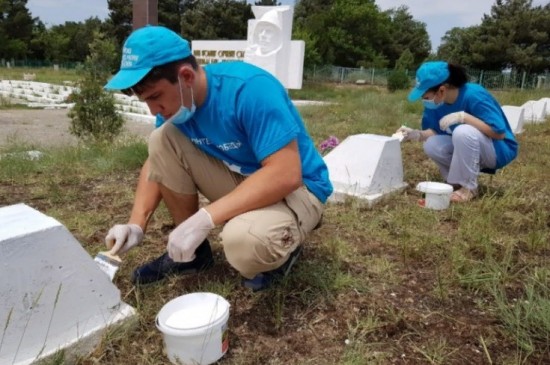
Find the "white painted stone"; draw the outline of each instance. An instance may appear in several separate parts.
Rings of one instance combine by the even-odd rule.
[[[74,103],[65,103],[66,98],[76,89],[74,87],[63,85],[52,85],[44,83],[15,80],[0,80],[0,96],[7,97],[27,102],[27,106],[35,108],[53,109],[70,108],[74,107]],[[153,118],[146,103],[141,101],[136,96],[129,96],[119,93],[114,93],[115,107],[118,112],[123,114],[124,118],[131,121],[136,121],[148,123],[154,122],[155,118]],[[127,116],[123,113],[130,113]]]
[[[0,330],[2,334],[0,344],[0,364],[24,365],[37,363],[40,359],[47,359],[60,350],[65,350],[66,361],[76,356],[82,356],[93,350],[109,326],[125,322],[135,315],[134,309],[121,301],[120,292],[66,228],[56,220],[24,204],[18,204],[0,208],[0,312]]]
[[[528,101],[521,106],[525,109],[524,119],[524,124],[540,123],[546,121],[546,115],[547,101],[540,99],[542,100],[536,101],[532,100]]]
[[[44,154],[40,151],[36,150],[30,150],[28,151],[17,152],[2,154],[0,154],[0,159],[7,157],[13,157],[31,160],[38,160],[42,158]]]
[[[136,122],[150,124],[155,124],[156,120],[156,116],[141,114],[129,112],[122,112],[121,114],[125,120],[133,122]]]
[[[502,109],[507,119],[514,134],[519,134],[523,132],[524,118],[524,111],[523,107],[504,105]]]
[[[360,134],[349,136],[323,158],[328,166],[330,179],[334,188],[333,194],[329,197],[329,201],[336,202],[344,201],[348,197],[355,197],[370,206],[387,194],[400,190],[407,186],[403,179],[403,169],[400,144],[398,140],[390,137],[371,134]]]
[[[30,73],[24,73],[23,75],[23,79],[26,80],[33,80],[37,77],[36,76],[33,72],[32,74]]]
[[[538,102],[541,103],[546,103],[545,113],[547,117],[550,116],[550,98],[546,97],[544,98],[540,98]]]

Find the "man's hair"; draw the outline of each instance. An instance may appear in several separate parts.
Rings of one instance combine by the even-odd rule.
[[[448,63],[449,75],[446,81],[427,90],[430,91],[435,92],[444,84],[448,84],[456,88],[460,88],[461,87],[468,82],[468,76],[465,68],[459,65],[455,64]]]
[[[135,94],[139,95],[154,83],[162,79],[166,79],[173,84],[178,81],[178,77],[177,73],[182,64],[189,64],[194,70],[198,70],[198,65],[195,56],[191,55],[183,59],[167,63],[153,68],[136,84],[130,88],[122,90],[123,93],[129,96]]]

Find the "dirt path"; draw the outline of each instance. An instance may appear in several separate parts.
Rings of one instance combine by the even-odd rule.
[[[25,143],[37,147],[42,146],[46,147],[59,146],[65,144],[75,144],[78,140],[69,133],[69,126],[70,120],[67,115],[68,111],[59,109],[55,110],[47,110],[12,109],[8,110],[0,110],[0,148],[11,143]],[[154,128],[153,125],[143,123],[126,121],[125,126],[125,134],[147,137]]]

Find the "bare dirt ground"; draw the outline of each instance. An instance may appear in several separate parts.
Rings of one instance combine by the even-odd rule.
[[[59,146],[67,144],[77,144],[77,139],[69,133],[70,118],[67,116],[68,110],[62,109],[54,109],[50,110],[38,109],[10,109],[6,110],[0,110],[0,147],[4,146],[12,142],[48,147]],[[129,135],[136,135],[146,138],[155,127],[151,124],[127,121],[125,124],[125,133]]]

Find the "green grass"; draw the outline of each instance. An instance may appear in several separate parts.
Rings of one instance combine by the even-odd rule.
[[[443,211],[426,210],[415,204],[420,195],[414,188],[419,181],[440,179],[435,165],[426,159],[419,144],[406,143],[401,146],[405,177],[409,187],[368,209],[355,201],[327,205],[322,226],[309,236],[303,255],[291,276],[276,288],[255,294],[241,287],[239,275],[225,262],[216,234],[211,237],[216,258],[216,266],[204,275],[171,278],[155,285],[135,289],[128,279],[135,267],[163,252],[171,222],[162,204],[152,220],[143,246],[128,253],[115,280],[124,301],[138,309],[140,319],[134,328],[107,332],[100,347],[77,364],[168,364],[160,334],[153,324],[157,313],[167,301],[188,292],[205,291],[221,294],[231,303],[230,350],[219,364],[460,364],[481,363],[504,364],[537,364],[550,362],[550,295],[549,288],[550,196],[550,122],[527,126],[519,137],[520,153],[518,159],[492,177],[480,176],[481,197],[466,205],[454,205]],[[0,153],[14,153],[0,160],[0,206],[24,202],[61,221],[92,255],[103,248],[103,239],[110,225],[127,221],[131,208],[136,179],[148,151],[143,141],[122,139],[110,144],[42,149],[44,156],[40,161],[30,161],[20,155],[30,147],[14,143],[0,148]],[[403,124],[419,128],[421,106],[405,102],[406,92],[389,93],[384,90],[330,85],[306,85],[303,90],[291,92],[294,98],[331,101],[329,106],[299,108],[316,146],[332,134],[342,140],[357,132],[390,135]],[[544,92],[495,92],[500,103],[516,105],[545,96]],[[61,354],[51,364],[63,364]]]
[[[71,69],[61,68],[57,71],[49,67],[32,68],[22,67],[16,67],[10,68],[2,67],[0,70],[0,80],[23,80],[23,74],[34,74],[36,78],[32,81],[63,85],[64,81],[74,82],[79,79],[76,69]]]

